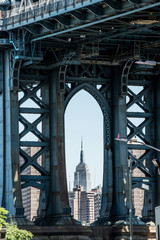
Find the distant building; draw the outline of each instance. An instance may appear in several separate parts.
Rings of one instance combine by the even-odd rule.
[[[81,140],[80,162],[76,167],[76,171],[74,173],[74,186],[73,191],[69,191],[69,201],[71,209],[71,213],[75,219],[81,221],[83,225],[84,224],[88,225],[93,222],[99,217],[99,213],[101,206],[101,192],[99,187],[96,188],[91,190],[91,186],[90,173],[87,165],[84,160],[83,144]]]
[[[69,192],[69,201],[71,209],[71,213],[75,219],[81,221],[83,225],[84,224],[88,225],[97,220],[99,216],[99,212],[101,207],[101,192],[99,187],[96,188],[91,190],[92,191],[83,191],[83,187],[81,186],[77,186],[77,187],[72,190],[74,191]]]
[[[39,200],[40,190],[36,188],[32,187],[29,186],[29,187],[22,189],[22,198],[24,210],[24,214],[27,218],[28,220],[32,220],[34,216],[37,216],[37,210],[39,206]],[[22,173],[24,175],[40,175],[38,171],[34,168],[32,166],[28,166]],[[21,149],[30,156],[34,156],[37,153],[38,149],[37,147],[25,147]],[[20,164],[21,166],[24,162],[24,161],[22,157],[20,157]],[[41,160],[39,157],[38,161],[41,165]]]
[[[133,204],[135,211],[135,216],[138,216],[140,219],[142,216],[142,212],[144,200],[144,190],[139,188],[134,188],[132,191],[132,198]],[[130,151],[137,159],[143,155],[145,151],[140,149],[133,149],[135,150],[130,150]],[[145,174],[137,168],[135,168],[132,173],[132,177],[145,177]],[[136,137],[133,142],[131,139],[130,143],[135,144],[139,144],[137,143],[136,143],[136,139],[137,141]]]
[[[95,217],[94,221],[96,221],[100,215],[101,204],[101,200],[102,194],[101,187],[99,186],[91,190],[94,192],[94,219]]]
[[[76,167],[76,171],[74,173],[74,188],[78,187],[76,186],[81,186],[83,187],[83,191],[91,191],[91,183],[89,170],[87,165],[84,160],[83,144],[81,140],[81,145],[80,158],[80,162]]]

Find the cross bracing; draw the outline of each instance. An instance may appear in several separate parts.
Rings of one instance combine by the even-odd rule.
[[[145,194],[145,203],[142,216],[145,221],[154,219],[154,208],[160,201],[159,190],[155,191],[156,186],[159,186],[158,173],[152,162],[153,157],[159,160],[159,154],[144,145],[132,144],[132,140],[135,137],[145,143],[159,147],[160,126],[159,106],[159,76],[160,70],[159,51],[159,1],[127,1],[98,0],[94,1],[26,1],[16,2],[15,7],[7,5],[0,6],[4,10],[1,23],[0,42],[1,65],[0,92],[0,159],[4,170],[7,163],[13,165],[9,168],[14,180],[8,179],[13,185],[13,194],[10,198],[12,184],[5,184],[0,189],[0,197],[4,206],[15,209],[15,216],[23,216],[23,209],[21,197],[21,189],[30,186],[41,189],[40,204],[40,214],[36,220],[36,224],[54,225],[56,221],[61,221],[66,224],[77,224],[70,215],[70,208],[68,203],[66,177],[64,139],[64,115],[66,106],[74,95],[79,91],[83,89],[93,96],[98,103],[102,111],[104,119],[104,161],[103,190],[101,218],[96,224],[104,224],[113,223],[117,221],[128,222],[128,157],[132,158],[133,163],[132,170],[138,169],[143,173],[143,177],[133,177],[133,188],[143,188],[144,184],[149,187]],[[131,141],[129,145],[122,143],[115,143],[114,139],[118,133],[123,137]],[[35,168],[39,175],[34,176],[22,174],[29,167]],[[37,147],[37,151],[32,157],[25,152],[25,147]],[[135,157],[134,153],[136,149],[145,151],[140,157]],[[4,171],[1,178],[6,183],[8,174]],[[28,140],[24,139],[30,132],[35,138]],[[23,159],[23,163],[19,164],[19,154]],[[19,133],[19,125],[23,127]],[[35,120],[30,120],[31,114]]]

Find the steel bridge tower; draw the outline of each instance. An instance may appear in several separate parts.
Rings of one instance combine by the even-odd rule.
[[[68,224],[79,224],[72,218],[68,201],[65,160],[64,121],[65,108],[73,96],[79,91],[83,89],[93,96],[98,103],[103,114],[104,124],[104,167],[101,217],[94,224],[105,225],[120,222],[128,225],[129,208],[128,163],[129,156],[132,160],[132,171],[138,167],[145,177],[132,177],[132,188],[149,188],[145,192],[142,220],[146,222],[154,219],[154,207],[160,204],[160,179],[158,171],[152,163],[152,159],[160,160],[160,154],[144,145],[114,141],[118,134],[123,138],[130,140],[135,138],[147,144],[160,148],[160,57],[159,36],[160,2],[143,0],[118,1],[114,0],[97,0],[33,1],[21,0],[23,1],[5,2],[1,3],[2,12],[0,38],[0,203],[17,219],[18,223],[25,222],[21,190],[29,186],[40,189],[39,215],[34,223],[42,225]],[[31,166],[39,172],[38,176],[23,175],[23,171]],[[38,147],[37,153],[31,157],[24,151],[24,147]],[[137,159],[131,152],[135,149],[144,150],[144,154]],[[37,140],[24,140],[28,133],[33,133]],[[135,215],[133,224],[139,223]],[[18,162],[20,155],[23,159],[23,163]],[[38,160],[41,156],[42,165]]]

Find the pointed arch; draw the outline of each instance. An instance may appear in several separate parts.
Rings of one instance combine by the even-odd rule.
[[[99,90],[92,85],[86,82],[81,84],[72,89],[67,88],[67,94],[65,97],[64,108],[66,109],[67,106],[69,102],[74,95],[81,90],[85,90],[86,91],[92,95],[99,105],[102,111],[104,119],[104,153],[103,182],[102,203],[101,208],[101,212],[100,216],[109,216],[113,200],[113,167],[112,160],[111,139],[111,111],[110,107],[105,98]]]
[[[69,102],[74,95],[81,90],[85,90],[86,91],[90,94],[92,95],[99,105],[102,111],[104,118],[104,125],[106,136],[106,144],[107,146],[110,145],[111,141],[110,125],[111,119],[111,110],[106,100],[102,94],[92,85],[87,83],[84,83],[79,85],[72,90],[71,88],[71,90],[67,96],[66,95],[65,102],[64,106],[66,110],[66,108]]]

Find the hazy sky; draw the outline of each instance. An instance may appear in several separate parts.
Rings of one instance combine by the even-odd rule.
[[[75,95],[71,100],[68,105],[65,114],[65,132],[66,158],[67,174],[67,178],[70,183],[71,188],[73,187],[73,183],[74,173],[76,166],[80,161],[81,137],[83,138],[84,159],[88,166],[91,174],[92,188],[102,183],[103,158],[103,118],[101,110],[98,104],[92,96],[86,92],[87,91],[82,90]]]

